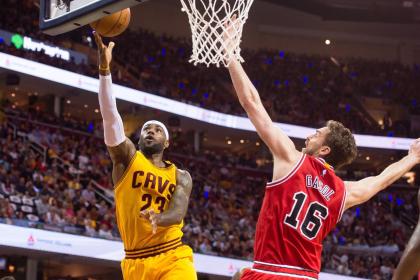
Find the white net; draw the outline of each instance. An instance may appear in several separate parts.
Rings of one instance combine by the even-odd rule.
[[[227,66],[231,58],[235,58],[241,62],[244,61],[240,54],[241,51],[240,46],[243,28],[248,16],[250,8],[254,0],[181,0],[182,10],[187,13],[192,33],[193,52],[189,62],[196,64],[203,63],[208,66],[214,64],[218,67],[221,65]]]

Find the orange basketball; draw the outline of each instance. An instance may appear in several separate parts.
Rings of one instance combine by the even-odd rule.
[[[117,12],[104,17],[90,24],[91,27],[103,37],[114,37],[119,35],[126,30],[129,24],[131,15],[129,7],[125,9]]]

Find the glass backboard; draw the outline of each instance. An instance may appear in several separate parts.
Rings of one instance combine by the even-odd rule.
[[[123,9],[129,7],[142,3],[147,0],[40,0],[40,29],[45,33],[51,35],[56,35],[64,33],[85,25],[107,15]]]

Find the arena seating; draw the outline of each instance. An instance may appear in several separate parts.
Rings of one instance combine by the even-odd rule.
[[[317,126],[329,119],[336,119],[343,122],[355,132],[383,135],[410,136],[409,120],[405,119],[389,121],[385,115],[382,128],[365,112],[361,105],[360,96],[382,97],[386,102],[398,104],[415,114],[419,111],[420,103],[416,95],[420,86],[420,66],[416,65],[409,67],[395,63],[349,58],[334,60],[330,58],[313,55],[299,55],[277,50],[244,50],[244,56],[247,62],[244,66],[261,94],[264,103],[275,121],[313,126]],[[188,40],[181,38],[173,38],[164,35],[159,36],[144,30],[126,32],[117,38],[114,59],[120,65],[124,65],[125,71],[114,69],[114,81],[117,83],[221,112],[238,115],[245,115],[233,93],[228,73],[223,69],[196,67],[187,63],[191,47]],[[49,37],[38,32],[37,12],[35,7],[30,0],[22,1],[25,16],[17,15],[15,8],[17,1],[7,0],[10,8],[3,10],[9,16],[0,18],[1,27],[13,32],[19,32],[60,45],[83,44],[93,45],[92,40],[87,41],[90,32],[87,28],[57,37]],[[65,62],[45,56],[15,49],[0,43],[0,51],[28,58],[90,76],[97,76],[95,61],[91,61],[88,65]],[[132,43],[138,47],[131,48]]]
[[[111,165],[102,140],[93,133],[89,135],[79,129],[84,127],[75,120],[67,119],[67,126],[40,112],[32,114],[30,110],[7,109],[7,120],[0,128],[1,141],[0,158],[0,222],[11,224],[109,239],[118,239],[118,230],[116,226],[112,199],[100,192],[99,185],[112,189],[109,175]],[[184,142],[174,140],[174,147],[167,156],[179,165],[190,171],[194,179],[194,185],[184,229],[186,242],[191,245],[195,252],[237,258],[252,259],[253,238],[255,231],[255,226],[263,194],[263,187],[270,174],[265,168],[257,168],[256,163],[242,155],[231,155],[209,150],[196,155]],[[331,272],[386,280],[395,266],[412,230],[407,224],[403,223],[401,217],[411,217],[417,206],[414,192],[394,190],[381,194],[364,205],[345,212],[341,221],[325,242],[323,257],[323,270]],[[42,153],[34,149],[34,143],[47,148],[45,161]]]

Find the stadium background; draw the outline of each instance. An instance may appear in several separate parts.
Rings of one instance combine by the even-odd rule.
[[[120,279],[118,256],[110,240],[118,241],[118,231],[114,221],[110,165],[103,141],[97,96],[91,92],[98,85],[86,76],[97,77],[96,52],[89,28],[83,28],[54,38],[39,33],[37,1],[4,0],[0,9],[0,87],[2,111],[0,162],[0,277],[11,275],[18,279]],[[132,102],[119,100],[118,107],[123,116],[127,134],[135,138],[143,121],[154,117],[169,124],[174,139],[166,157],[192,172],[194,187],[186,220],[185,241],[193,247],[202,265],[200,279],[224,279],[243,263],[236,260],[251,260],[254,229],[263,193],[264,182],[270,179],[271,161],[269,153],[254,132],[219,126],[232,118],[200,109],[205,109],[231,115],[245,116],[233,93],[226,69],[195,67],[187,63],[191,48],[188,22],[177,1],[155,0],[133,8],[131,29],[116,39],[112,79],[117,84],[152,94],[148,96],[121,88],[121,92],[129,94]],[[420,72],[419,5],[414,1],[381,1],[340,1],[302,1],[301,5],[286,1],[261,1],[255,3],[244,31],[243,48],[246,69],[262,96],[265,105],[275,121],[308,127],[317,127],[330,118],[340,120],[357,134],[411,138],[418,137],[420,129]],[[367,203],[345,213],[341,222],[324,242],[323,272],[335,274],[332,279],[338,279],[337,274],[389,280],[417,220],[418,210],[416,200],[419,180],[414,171]],[[338,174],[346,179],[358,179],[376,173],[388,164],[402,157],[405,150],[361,148],[356,162]],[[189,118],[157,109],[175,105],[157,95],[190,105]],[[96,248],[110,246],[110,252],[94,252]],[[55,51],[56,57],[48,56],[47,51]],[[216,259],[211,256],[222,256],[230,259]],[[67,50],[73,51],[67,61]],[[299,147],[303,140],[295,139]],[[338,8],[330,3],[342,4]]]

